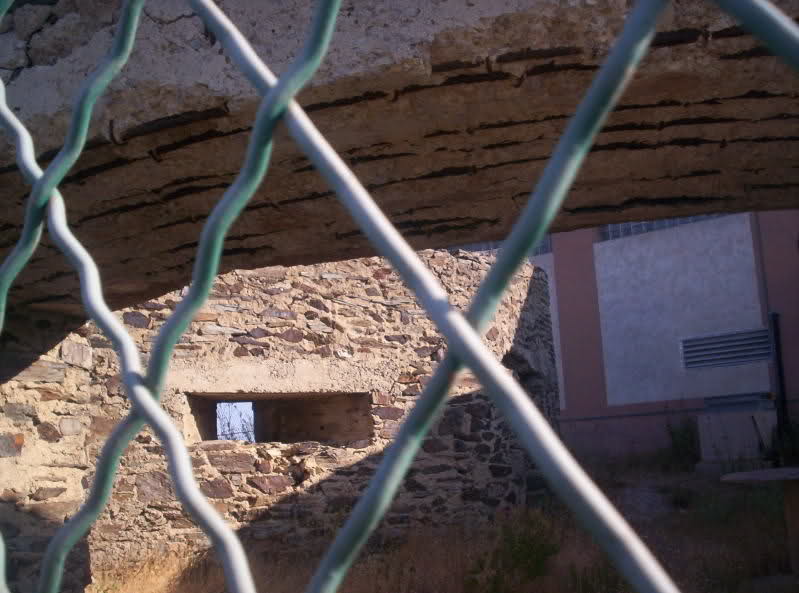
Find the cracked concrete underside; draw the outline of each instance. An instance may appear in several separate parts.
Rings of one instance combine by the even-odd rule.
[[[419,249],[503,238],[511,227],[579,99],[602,62],[628,8],[623,1],[602,0],[596,3],[480,0],[471,3],[384,1],[367,6],[345,1],[332,50],[314,85],[299,97],[310,116],[410,242]],[[611,222],[706,213],[799,207],[799,77],[712,4],[689,1],[674,3],[662,21],[652,50],[597,141],[553,229],[559,231]],[[240,168],[258,98],[221,51],[220,45],[181,2],[166,2],[146,10],[131,61],[98,106],[87,149],[61,186],[74,230],[99,263],[109,301],[115,308],[137,303],[188,283],[201,227],[211,209]],[[76,89],[110,44],[116,13],[98,0],[63,0],[52,6],[22,6],[1,25],[0,44],[24,52],[0,65],[12,108],[32,130],[43,165],[62,142]],[[256,197],[228,236],[222,270],[305,263],[370,255],[373,249],[309,163],[281,129],[270,172]],[[268,63],[279,73],[296,53],[311,11],[308,1],[284,2],[277,8],[245,0],[221,4]],[[15,285],[12,304],[68,312],[79,311],[77,279],[64,258],[47,238]],[[5,255],[19,236],[27,189],[13,163],[14,150],[5,143],[0,149],[0,247]],[[792,17],[799,15],[799,0],[778,3]]]

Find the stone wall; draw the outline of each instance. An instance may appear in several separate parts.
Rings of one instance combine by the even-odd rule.
[[[200,487],[224,516],[250,542],[304,539],[330,533],[340,522],[370,478],[386,447],[447,349],[445,343],[394,271],[379,257],[317,265],[230,272],[217,278],[211,297],[177,347],[162,401],[189,445]],[[95,460],[105,438],[129,409],[118,376],[118,363],[108,341],[91,322],[75,328],[49,317],[12,318],[4,335],[3,384],[0,388],[0,475],[14,476],[0,484],[0,528],[8,537],[15,590],[29,591],[50,532],[77,509],[92,480]],[[383,536],[400,535],[407,524],[456,522],[464,517],[487,517],[525,502],[528,491],[543,486],[473,375],[463,372],[443,416],[433,430],[380,531]],[[160,445],[147,429],[132,442],[123,459],[110,504],[72,559],[67,590],[81,591],[91,578],[97,591],[106,583],[118,583],[163,554],[204,550],[208,543],[175,499]],[[557,399],[546,281],[543,273],[527,265],[514,279],[485,341],[520,380],[550,419],[554,417]],[[206,440],[212,427],[203,427],[203,404],[225,400],[255,401],[257,405],[302,405],[309,423],[321,402],[329,437],[322,442],[293,439],[252,443]],[[491,256],[464,252],[422,252],[422,257],[446,287],[455,306],[464,309],[491,261]],[[118,313],[146,357],[157,332],[180,298],[180,290]],[[369,420],[365,431],[331,433],[329,427],[354,415]],[[297,425],[285,424],[283,435],[297,434]]]

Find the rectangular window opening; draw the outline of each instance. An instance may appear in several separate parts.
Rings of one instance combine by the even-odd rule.
[[[274,442],[293,443],[307,441],[344,445],[357,441],[372,439],[374,432],[374,423],[371,413],[371,398],[369,393],[315,393],[212,394],[208,393],[192,394],[188,396],[190,409],[201,440],[233,440],[251,442]]]
[[[221,440],[240,440],[250,442],[255,442],[253,402],[217,402],[216,407],[217,439]]]
[[[601,239],[603,241],[612,240],[669,228],[686,224],[703,221],[726,216],[726,214],[708,214],[704,215],[641,221],[616,223],[605,225],[600,227]]]

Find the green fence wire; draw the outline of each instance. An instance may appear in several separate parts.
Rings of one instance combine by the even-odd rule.
[[[189,2],[262,97],[241,171],[217,204],[202,231],[190,289],[158,335],[146,372],[135,344],[105,303],[96,264],[68,227],[64,200],[57,188],[82,152],[95,102],[129,59],[144,0],[125,1],[111,51],[82,87],[63,148],[44,172],[37,164],[32,137],[6,104],[5,87],[0,80],[0,123],[15,142],[18,166],[33,189],[27,201],[23,230],[19,241],[0,268],[0,331],[5,315],[9,288],[38,245],[46,214],[50,234],[80,275],[82,299],[88,314],[111,340],[120,359],[123,382],[134,409],[110,434],[97,463],[95,476],[87,501],[50,541],[42,564],[38,593],[56,593],[60,587],[66,555],[87,532],[108,501],[122,451],[147,422],[164,445],[169,468],[179,498],[210,539],[224,567],[227,584],[233,593],[255,593],[256,589],[241,543],[198,489],[181,436],[158,402],[174,346],[208,296],[219,262],[226,233],[259,186],[268,168],[275,124],[284,117],[291,135],[324,177],[366,235],[392,263],[449,343],[449,351],[406,420],[368,487],[328,551],[307,590],[312,593],[335,592],[358,552],[389,506],[421,444],[445,402],[456,373],[464,364],[474,372],[549,482],[601,544],[628,580],[642,593],[678,593],[678,589],[628,525],[570,455],[525,392],[505,371],[482,342],[479,333],[489,322],[511,276],[546,232],[558,211],[596,135],[649,46],[658,16],[666,6],[666,0],[637,0],[621,34],[559,142],[530,199],[464,317],[450,306],[445,292],[293,98],[315,73],[329,45],[340,0],[320,0],[311,32],[300,56],[280,80],[266,67],[240,32],[211,0],[193,0]],[[766,0],[716,0],[793,67],[799,69],[799,27]],[[0,536],[0,593],[10,593],[6,580],[5,546]],[[0,0],[0,19],[9,9],[13,0]]]

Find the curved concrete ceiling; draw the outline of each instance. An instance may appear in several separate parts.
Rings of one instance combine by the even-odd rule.
[[[300,97],[305,109],[412,244],[420,249],[502,238],[510,228],[569,117],[620,29],[626,4],[604,0],[594,3],[490,0],[422,2],[384,0],[369,6],[350,2],[343,10],[332,50],[315,85]],[[652,50],[595,145],[553,229],[562,230],[619,221],[716,212],[799,207],[799,78],[711,3],[676,2],[662,22]],[[100,264],[109,302],[118,308],[187,284],[202,222],[239,169],[258,99],[214,39],[180,1],[146,9],[131,61],[99,105],[88,148],[62,185],[73,227]],[[115,13],[101,0],[76,0],[49,6],[22,6],[1,25],[0,47],[16,48],[1,66],[11,106],[32,129],[44,162],[51,158],[64,135],[75,90],[109,46]],[[222,270],[312,262],[373,254],[373,250],[313,168],[281,130],[270,173],[256,198],[229,234]],[[245,0],[222,5],[278,73],[297,51],[310,10],[308,1],[284,2],[277,8]],[[46,239],[13,290],[13,303],[77,312],[77,280],[63,256]],[[5,206],[0,215],[0,246],[6,253],[18,237],[26,189],[13,163],[13,151],[6,143],[0,153],[0,190]],[[799,0],[779,3],[792,16],[799,15]]]

